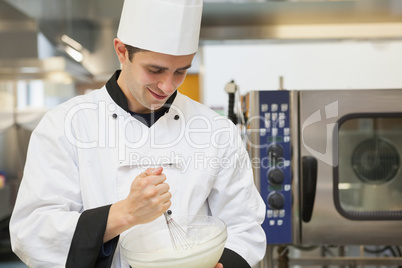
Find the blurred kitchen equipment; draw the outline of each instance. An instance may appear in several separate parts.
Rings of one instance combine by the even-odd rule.
[[[34,76],[27,77],[16,72],[11,68],[2,68],[3,59],[0,63],[0,171],[2,184],[0,188],[0,252],[11,253],[11,247],[9,235],[8,225],[16,198],[20,182],[22,178],[26,157],[29,140],[32,132],[49,108],[58,104],[75,95],[74,83],[67,84],[46,80],[37,80],[38,77]]]
[[[168,227],[169,233],[173,247],[176,250],[190,249],[193,245],[193,241],[189,238],[185,230],[178,224],[174,221],[171,215],[173,211],[169,210],[164,213],[165,220]]]
[[[133,227],[122,235],[122,253],[126,261],[133,267],[140,268],[156,267],[171,268],[191,267],[194,268],[213,268],[218,262],[223,252],[227,236],[226,226],[223,221],[215,217],[198,215],[196,216],[175,216],[175,221],[185,230],[187,235],[194,243],[191,248],[183,249],[174,249],[171,242],[169,234],[169,230],[164,217],[159,218],[153,222]]]
[[[247,145],[251,156],[255,175],[255,181],[267,206],[267,212],[263,227],[266,232],[268,245],[289,244],[304,245],[399,245],[402,240],[402,159],[402,90],[394,90],[355,90],[251,91],[245,98],[247,122]]]
[[[225,85],[225,90],[228,94],[229,99],[228,102],[228,118],[235,124],[239,123],[238,122],[238,118],[235,109],[236,93],[238,93],[237,86],[233,80],[231,82],[227,83],[226,87]]]

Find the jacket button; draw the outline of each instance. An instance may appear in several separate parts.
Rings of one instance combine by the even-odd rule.
[[[174,118],[176,120],[178,120],[179,119],[179,115],[175,115]]]
[[[113,118],[117,118],[117,114],[114,113],[112,116]]]

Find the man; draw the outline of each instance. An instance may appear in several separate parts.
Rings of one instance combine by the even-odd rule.
[[[254,185],[249,159],[234,125],[228,120],[177,92],[177,88],[183,81],[197,49],[202,7],[202,0],[126,0],[114,46],[121,65],[121,71],[117,71],[102,89],[72,99],[48,112],[33,133],[31,137],[24,174],[10,226],[13,251],[30,267],[130,267],[120,253],[120,237],[131,227],[150,222],[160,217],[168,208],[176,215],[211,215],[222,219],[227,225],[228,237],[223,255],[216,268],[251,267],[264,257],[266,242],[261,226],[265,213],[265,207]]]

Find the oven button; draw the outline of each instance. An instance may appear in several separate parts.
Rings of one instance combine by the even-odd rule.
[[[268,157],[273,160],[273,159],[278,160],[278,159],[283,157],[284,155],[284,150],[282,146],[275,143],[269,146],[267,150]]]
[[[286,210],[283,209],[279,210],[279,216],[280,218],[284,218],[285,216],[285,211]]]
[[[269,182],[274,185],[279,185],[283,183],[284,179],[284,175],[283,171],[277,168],[274,168],[269,170],[267,175],[268,179],[268,183]]]
[[[284,206],[285,200],[283,195],[277,192],[272,192],[268,197],[268,206],[272,209],[282,209]]]
[[[267,211],[267,215],[266,213],[267,218],[272,218],[273,216],[273,210],[268,209]]]

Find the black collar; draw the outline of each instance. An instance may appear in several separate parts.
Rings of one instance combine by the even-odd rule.
[[[106,88],[113,101],[123,109],[137,119],[149,127],[153,125],[159,118],[169,111],[169,109],[175,98],[177,94],[177,89],[166,102],[161,109],[155,112],[152,112],[148,114],[143,114],[135,113],[129,110],[128,105],[127,99],[117,82],[117,80],[122,70],[117,70],[109,80],[106,84]]]

